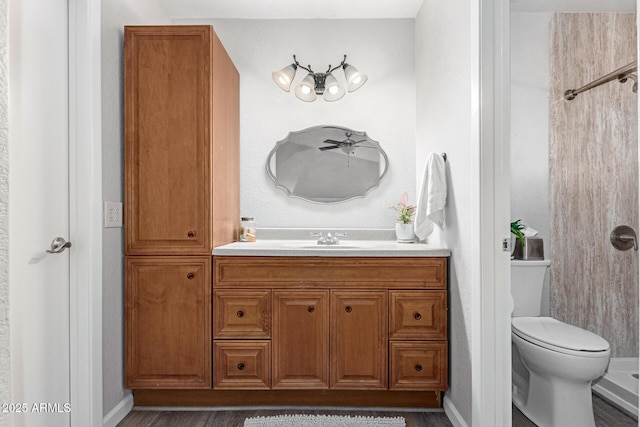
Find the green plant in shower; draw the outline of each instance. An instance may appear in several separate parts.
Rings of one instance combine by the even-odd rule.
[[[412,224],[412,218],[416,211],[416,206],[407,204],[408,200],[408,196],[407,192],[402,194],[401,199],[399,203],[390,207],[400,213],[397,219],[398,223],[408,224]]]
[[[521,223],[520,219],[517,220],[510,223],[511,227],[511,233],[515,235],[520,242],[522,246],[523,248],[525,244],[524,235],[522,231],[525,227],[525,225]]]

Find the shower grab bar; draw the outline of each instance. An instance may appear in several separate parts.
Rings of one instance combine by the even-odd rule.
[[[567,100],[572,100],[576,98],[578,94],[594,88],[601,85],[617,79],[621,83],[626,82],[628,78],[634,79],[633,92],[637,92],[637,76],[630,74],[638,70],[636,61],[633,62],[614,71],[577,89],[569,89],[564,92],[564,98]]]

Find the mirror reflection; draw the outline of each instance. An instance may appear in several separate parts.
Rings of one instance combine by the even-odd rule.
[[[267,160],[267,173],[277,186],[290,196],[321,203],[334,203],[348,200],[358,197],[363,197],[370,191],[378,186],[388,167],[388,158],[378,142],[373,140],[364,132],[337,126],[316,126],[304,130],[291,132],[286,138],[276,143]]]

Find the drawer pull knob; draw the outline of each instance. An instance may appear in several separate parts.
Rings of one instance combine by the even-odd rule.
[[[243,363],[239,363],[237,366],[237,369],[241,371],[244,370],[245,366]]]
[[[194,231],[188,231],[187,236],[190,238],[195,238],[196,236],[196,232]]]
[[[308,312],[311,313],[313,313],[315,311],[315,307],[313,306],[309,306],[308,308]]]
[[[244,317],[244,312],[241,310],[240,310],[236,312],[237,316],[237,317],[241,318]]]
[[[416,320],[420,320],[422,317],[420,313],[419,312],[415,312],[417,313],[414,313],[414,319]]]
[[[419,372],[422,370],[422,365],[420,364],[416,364],[415,366],[415,370]]]
[[[187,279],[192,280],[195,276],[195,274],[191,272],[187,274]]]
[[[352,312],[352,308],[351,306],[347,306],[346,305],[345,310],[347,313],[351,313]]]

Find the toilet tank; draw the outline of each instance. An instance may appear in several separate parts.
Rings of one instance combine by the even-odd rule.
[[[535,317],[541,315],[542,293],[545,275],[546,271],[550,264],[550,260],[541,260],[537,261],[529,260],[511,260],[511,293],[514,305],[512,317]]]

